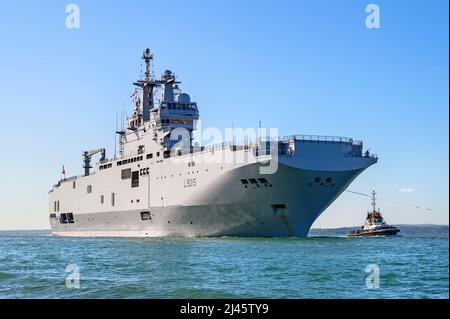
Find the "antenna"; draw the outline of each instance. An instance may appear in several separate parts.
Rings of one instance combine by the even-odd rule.
[[[235,144],[235,136],[234,127],[234,123],[232,120],[232,144],[233,148]]]
[[[376,193],[374,189],[372,192],[371,204],[373,208],[373,211],[376,211]]]
[[[123,109],[121,109],[120,118],[120,129],[123,130]]]
[[[155,80],[154,65],[153,59],[152,58],[151,65],[151,71],[150,78],[153,80]]]
[[[260,143],[262,142],[261,131],[261,120],[259,120],[259,132],[258,132]]]
[[[149,81],[150,79],[150,63],[152,59],[153,61],[153,53],[152,55],[149,48],[147,48],[143,53],[142,58],[145,62],[146,64],[145,81]]]
[[[116,127],[114,137],[115,135],[114,141],[115,139],[114,144],[114,158],[116,158],[117,143],[117,139],[118,123],[118,110],[116,110]]]

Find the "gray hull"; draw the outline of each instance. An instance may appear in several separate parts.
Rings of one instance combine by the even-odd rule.
[[[281,164],[276,173],[272,175],[259,175],[259,165],[253,164],[232,170],[211,186],[209,190],[200,196],[199,201],[208,204],[183,206],[184,205],[151,207],[146,209],[80,214],[74,215],[74,224],[61,224],[56,218],[50,220],[54,235],[59,236],[161,237],[235,236],[286,237],[305,237],[314,221],[345,189],[363,170],[339,171],[325,171],[305,170]],[[244,185],[239,181],[244,176],[264,177],[269,182]],[[141,214],[146,214],[144,221]],[[320,176],[320,182],[315,180]]]

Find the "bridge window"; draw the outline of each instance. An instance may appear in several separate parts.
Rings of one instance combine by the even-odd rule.
[[[258,178],[258,180],[262,183],[267,184],[268,183],[267,179],[263,178]]]
[[[149,153],[151,154],[147,154],[146,158],[148,159],[152,159],[153,157],[153,153]]]
[[[68,223],[74,223],[74,220],[73,213],[67,213],[67,219]]]
[[[250,179],[249,178],[249,182],[252,184],[258,184],[256,180],[257,179],[252,179],[254,178]]]

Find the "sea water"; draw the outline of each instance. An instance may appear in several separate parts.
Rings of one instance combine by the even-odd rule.
[[[114,238],[64,238],[45,235],[12,236],[0,234],[0,298],[449,298],[449,264],[448,259],[449,245],[448,238],[394,237],[360,238],[334,237],[290,238],[246,238],[148,239]]]

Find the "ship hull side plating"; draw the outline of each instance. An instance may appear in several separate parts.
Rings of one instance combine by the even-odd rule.
[[[259,175],[260,163],[254,163],[230,170],[219,178],[208,184],[208,190],[197,194],[196,199],[186,205],[176,205],[164,204],[154,207],[116,211],[74,214],[75,223],[62,225],[56,218],[50,220],[54,236],[124,237],[189,237],[216,236],[305,237],[314,221],[346,188],[366,167],[351,170],[323,171],[298,168],[280,163],[275,175]],[[244,185],[241,180],[250,178],[258,180],[257,184],[248,183]],[[142,220],[141,212],[149,212],[150,218]],[[267,183],[260,182],[257,178],[265,178]]]

